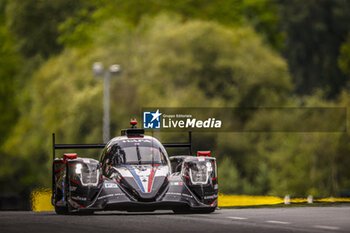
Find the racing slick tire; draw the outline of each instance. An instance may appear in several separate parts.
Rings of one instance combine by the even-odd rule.
[[[67,207],[63,207],[57,206],[55,204],[55,210],[56,214],[61,215],[68,215],[69,213],[68,209]]]
[[[67,215],[71,214],[70,208],[67,206],[69,205],[67,202],[65,206],[57,206],[57,204],[56,204],[58,200],[56,199],[61,199],[57,197],[58,189],[57,187],[56,191],[55,200],[55,204],[54,206],[56,214],[61,215]],[[67,185],[64,185],[64,192],[63,196],[67,201],[67,197],[66,194],[68,193],[68,189]],[[67,173],[68,175],[67,169],[68,171],[68,167],[66,164],[65,178],[66,176],[64,183],[67,184],[68,184],[68,178]],[[56,189],[57,185],[55,182],[55,187]]]
[[[61,215],[90,215],[94,214],[94,210],[81,210],[78,212],[72,211],[72,206],[71,206],[68,201],[65,206],[58,206],[55,204],[55,210],[56,214]],[[69,188],[69,177],[70,176],[66,175],[64,190],[64,199],[67,200],[68,200],[68,196],[67,196]],[[66,170],[66,174],[70,174],[68,172],[69,167],[67,165]],[[57,200],[55,200],[55,202],[56,204]]]
[[[90,215],[94,214],[94,211],[92,210],[86,210],[77,212],[73,212],[69,211],[69,208],[67,207],[55,206],[55,210],[56,214],[61,215]]]
[[[94,213],[94,211],[92,210],[83,210],[85,211],[80,211],[75,214],[79,215],[93,215]]]

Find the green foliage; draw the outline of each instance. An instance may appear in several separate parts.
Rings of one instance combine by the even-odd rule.
[[[281,195],[288,193],[292,195],[300,195],[304,196],[310,194],[314,196],[336,195],[339,190],[339,183],[343,180],[349,179],[345,177],[339,177],[337,170],[340,165],[336,158],[339,156],[337,151],[340,134],[327,135],[323,134],[303,134],[293,135],[279,134],[278,136],[284,139],[279,141],[283,144],[273,152],[269,152],[271,169],[270,173],[271,187],[271,193]],[[277,140],[273,138],[272,140]]]
[[[258,134],[238,133],[227,133],[218,135],[217,144],[215,150],[215,156],[217,156],[219,160],[218,164],[219,166],[219,178],[221,173],[232,173],[237,174],[235,179],[226,180],[226,174],[224,178],[219,180],[220,191],[224,193],[247,194],[266,194],[269,190],[269,177],[268,179],[269,172],[266,159],[258,153],[256,146],[251,146],[256,144]],[[226,186],[230,187],[229,182],[236,185],[234,189],[230,189],[225,187]]]
[[[340,54],[338,59],[338,63],[339,67],[342,71],[344,74],[349,75],[346,77],[349,77],[350,73],[350,32],[347,39],[344,43],[343,43],[340,50]]]
[[[8,21],[8,25],[11,31],[15,36],[17,40],[17,45],[20,52],[26,57],[31,57],[36,55],[40,55],[46,58],[52,54],[56,54],[61,51],[62,47],[57,41],[58,35],[58,26],[78,10],[84,6],[84,1],[57,0],[55,1],[29,0],[25,1],[15,0],[11,0],[8,4],[6,13]]]
[[[138,25],[144,16],[153,16],[163,12],[174,13],[181,16],[183,21],[197,19],[205,21],[211,21],[218,22],[226,26],[253,25],[265,38],[273,47],[280,48],[282,41],[282,35],[278,30],[278,20],[276,0],[228,0],[224,1],[218,0],[211,1],[191,0],[174,1],[170,0],[165,0],[161,1],[155,0],[148,1],[144,0],[129,1],[115,0],[105,0],[100,2],[97,13],[97,19],[102,19],[117,17],[125,21],[130,22],[134,25]]]
[[[160,90],[162,86],[164,95],[175,91],[174,95],[178,95],[177,99],[185,97],[188,92],[182,88],[193,84],[202,91],[206,98],[215,101],[213,106],[241,105],[247,102],[252,106],[269,105],[277,104],[291,89],[289,78],[286,65],[274,52],[263,46],[260,38],[249,28],[244,27],[231,30],[213,23],[207,23],[200,21],[190,21],[182,24],[179,18],[168,18],[162,14],[153,21],[144,20],[142,27],[149,28],[149,32],[143,37],[145,38],[136,52],[143,53],[134,69],[143,74],[143,78],[140,84],[141,92],[146,94],[155,84]],[[192,100],[190,105],[208,106],[208,103],[201,101],[197,103]],[[164,102],[159,104],[166,104],[167,99],[163,96]],[[188,101],[181,100],[181,106]],[[169,82],[173,85],[164,85]]]
[[[322,88],[327,91],[328,96],[333,97],[340,93],[341,89],[347,80],[338,67],[338,58],[341,44],[345,41],[347,35],[350,30],[350,2],[341,0],[324,0],[320,1],[314,0],[305,1],[297,0],[281,1],[281,24],[286,36],[286,43],[284,53],[287,59],[293,79],[293,83],[295,83],[297,93],[302,94],[310,94],[318,88]]]
[[[265,39],[270,45],[276,49],[281,50],[283,47],[283,32],[279,29],[280,17],[278,14],[279,10],[279,6],[277,3],[280,1],[272,0],[246,0],[241,3],[243,7],[242,12],[243,14],[250,24],[252,24],[257,31],[263,35]]]
[[[112,134],[118,135],[120,129],[126,126],[123,122],[127,122],[132,115],[137,116],[140,106],[225,106],[241,102],[246,96],[240,93],[246,93],[252,88],[257,88],[256,99],[252,95],[250,100],[259,104],[277,104],[287,94],[291,87],[286,65],[274,52],[263,46],[261,40],[250,28],[244,27],[232,30],[214,23],[199,21],[190,21],[182,22],[178,16],[168,16],[163,14],[154,18],[150,17],[144,19],[138,27],[131,29],[128,24],[116,19],[110,19],[102,24],[92,38],[93,42],[90,48],[85,47],[68,49],[58,56],[50,59],[34,74],[30,87],[31,104],[28,113],[22,116],[11,138],[6,143],[5,148],[11,160],[11,150],[21,144],[15,155],[26,161],[33,158],[31,154],[35,153],[35,161],[41,161],[41,169],[33,169],[26,167],[26,177],[33,177],[28,180],[23,181],[25,185],[46,184],[45,175],[50,167],[50,132],[56,132],[59,142],[68,143],[101,142],[102,111],[102,85],[101,81],[93,77],[90,68],[93,62],[99,60],[105,64],[120,63],[124,69],[123,75],[114,79],[111,86]],[[23,167],[19,168],[11,173],[17,174]],[[250,68],[253,63],[256,69]],[[263,69],[270,74],[265,75]],[[98,153],[93,156],[98,159]],[[196,98],[192,97],[196,92]]]
[[[239,188],[242,184],[242,180],[240,178],[237,170],[235,164],[231,161],[230,157],[225,157],[221,162],[219,165],[218,173],[218,177],[222,178],[219,180],[220,186],[219,185],[220,190],[218,190],[222,193],[237,193],[239,190],[240,192]]]
[[[350,176],[345,167],[350,167],[350,162],[346,155],[349,149],[347,141],[349,138],[347,133],[302,132],[292,133],[283,132],[283,130],[289,131],[295,129],[302,129],[306,121],[312,128],[326,129],[331,124],[338,121],[337,115],[330,116],[306,115],[305,110],[292,115],[288,111],[283,109],[283,105],[279,111],[273,112],[262,109],[258,111],[247,121],[242,130],[260,129],[264,129],[264,133],[245,132],[239,133],[227,133],[218,135],[214,154],[219,158],[218,165],[223,166],[223,160],[230,157],[234,172],[238,173],[240,185],[230,192],[241,194],[266,194],[283,196],[287,194],[295,196],[306,196],[310,194],[314,196],[322,196],[337,195],[342,190],[348,190]],[[311,108],[316,106],[321,107],[349,107],[348,93],[344,92],[337,103],[326,101],[323,93],[319,92],[314,95],[302,99],[296,98],[290,98],[288,102],[284,103],[286,107],[296,107]],[[226,186],[226,182],[221,179],[219,184]],[[224,192],[228,191],[223,187]]]
[[[85,0],[80,8],[76,10],[75,14],[68,17],[58,27],[59,36],[57,40],[58,44],[63,45],[66,47],[80,47],[89,45],[92,41],[91,39],[97,27],[99,20],[94,13],[99,4],[90,0],[89,1]]]
[[[116,63],[123,67],[123,73],[111,80],[111,135],[118,135],[131,117],[139,117],[140,108],[147,106],[184,107],[309,107],[350,106],[348,91],[339,92],[346,84],[349,73],[349,31],[350,3],[339,0],[306,1],[247,0],[209,1],[190,0],[172,1],[145,0],[127,1],[114,0],[86,1],[26,1],[13,0],[0,2],[0,88],[1,92],[0,143],[3,159],[0,165],[0,184],[3,188],[1,192],[18,191],[51,184],[48,178],[51,167],[51,133],[55,131],[58,143],[97,143],[102,141],[102,80],[92,76],[91,66],[93,62],[100,61],[107,66]],[[348,133],[270,133],[278,129],[290,130],[303,124],[303,114],[288,115],[284,113],[259,110],[251,114],[242,114],[235,124],[242,130],[264,129],[266,133],[231,133],[194,135],[194,149],[209,149],[218,160],[220,192],[242,194],[306,195],[311,194],[317,196],[335,195],[341,190],[348,190],[350,185]],[[325,127],[338,118],[326,118],[313,115],[308,117],[310,126]],[[181,141],[184,135],[178,134],[154,133],[163,141]],[[99,157],[97,151],[78,151],[79,156]],[[297,93],[314,95],[302,97],[292,96],[293,84]],[[289,64],[276,52],[282,48]],[[341,93],[338,99],[326,101],[325,97],[334,96]],[[25,59],[21,58],[16,49]]]
[[[0,146],[6,138],[10,131],[12,126],[16,122],[17,114],[17,110],[16,105],[17,101],[16,97],[17,93],[16,87],[17,85],[15,77],[17,70],[19,66],[19,58],[18,54],[14,50],[14,45],[13,38],[5,26],[6,21],[3,15],[5,5],[0,5],[0,82],[0,124]]]
[[[336,195],[342,189],[348,189],[343,184],[350,177],[344,172],[339,172],[343,166],[350,166],[349,162],[345,158],[344,154],[339,151],[343,144],[347,134],[341,133],[335,133],[309,132],[285,133],[281,132],[277,133],[260,135],[257,141],[255,156],[266,163],[269,171],[268,176],[270,188],[269,194],[278,195],[282,195],[289,194],[299,196],[311,195],[318,196]],[[304,122],[304,114],[286,117],[281,114],[271,115],[266,115],[262,112],[257,114],[258,117],[251,120],[259,122],[263,118],[270,118],[270,122],[273,126],[270,130],[275,128],[290,130],[290,127],[300,127]],[[303,99],[303,108],[316,106],[321,107],[329,107],[344,106],[344,104],[335,104],[325,100],[321,92],[317,94]],[[321,116],[309,116],[305,120],[310,124],[318,128],[329,125],[331,121],[337,120],[330,118],[327,120]],[[293,104],[298,107],[298,102]]]

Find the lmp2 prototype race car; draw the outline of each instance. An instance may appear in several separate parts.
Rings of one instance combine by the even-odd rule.
[[[198,151],[196,156],[191,156],[191,131],[189,134],[189,143],[161,143],[155,138],[144,134],[144,129],[136,128],[137,121],[131,121],[132,127],[128,129],[122,130],[122,136],[113,138],[106,144],[55,144],[55,134],[53,134],[53,160],[52,183],[52,203],[57,214],[84,213],[91,213],[95,211],[116,210],[133,212],[140,211],[154,211],[160,209],[171,210],[176,213],[209,213],[214,212],[218,202],[218,185],[216,159],[210,156],[210,151]],[[65,153],[62,158],[55,158],[55,151],[59,149],[95,149],[103,148],[99,161],[89,158],[79,158],[76,153]],[[169,157],[164,147],[189,147],[190,155],[180,155]]]

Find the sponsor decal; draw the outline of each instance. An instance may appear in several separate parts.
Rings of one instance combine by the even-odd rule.
[[[102,196],[98,198],[98,200],[110,197],[114,196],[114,194],[110,194],[108,195]]]
[[[170,185],[183,185],[183,182],[171,182]]]
[[[126,194],[121,193],[118,193],[114,194],[110,194],[99,197],[98,200],[104,199],[109,197],[118,196],[123,196]]]
[[[204,196],[204,199],[213,199],[218,197],[218,195],[216,194],[208,196]]]
[[[88,199],[86,197],[74,196],[71,198],[74,200],[85,201]]]
[[[134,143],[137,144],[135,143],[146,142],[151,142],[151,140],[145,139],[126,139],[121,142],[126,143]]]
[[[143,183],[148,181],[148,177],[146,176],[141,176],[140,174],[140,178],[142,182]]]
[[[190,198],[192,198],[192,196],[187,194],[184,194],[183,192],[182,196]]]
[[[70,191],[74,191],[78,188],[76,186],[70,186]]]
[[[88,159],[83,159],[83,162],[86,163],[90,163],[90,160]]]
[[[182,196],[190,198],[192,198],[192,196],[187,194],[181,193],[177,193],[169,192],[165,194],[168,195],[173,195]]]
[[[218,189],[218,184],[215,184],[214,187],[214,189]]]
[[[105,188],[118,188],[118,185],[114,183],[105,183]]]
[[[157,111],[147,111],[143,112],[143,125],[145,129],[160,129],[161,127],[161,117],[162,113],[159,112],[159,108]]]
[[[168,192],[167,195],[180,195],[181,197],[181,193],[178,193]]]

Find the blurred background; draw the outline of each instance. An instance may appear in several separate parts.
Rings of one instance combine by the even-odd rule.
[[[139,117],[141,107],[350,107],[350,0],[214,0],[210,1],[192,0],[74,0],[25,0],[0,0],[0,209],[26,209],[30,208],[29,195],[33,189],[51,186],[52,143],[51,135],[55,131],[57,143],[102,143],[103,97],[103,78],[94,77],[91,66],[95,62],[102,62],[106,71],[111,64],[119,64],[122,68],[122,74],[112,76],[110,89],[111,123],[111,136],[120,135],[120,129],[127,127],[130,118]],[[350,195],[350,136],[348,132],[300,132],[296,133],[275,132],[275,128],[290,127],[293,120],[284,121],[279,115],[257,111],[242,118],[240,128],[261,127],[265,132],[209,133],[193,133],[194,150],[211,150],[213,155],[218,159],[220,192],[225,194],[313,196],[320,197]],[[186,134],[163,132],[156,135],[162,142],[181,141],[187,138]],[[89,156],[99,159],[99,151],[78,151],[78,156]],[[327,124],[323,117],[313,116],[312,120],[315,125]]]

